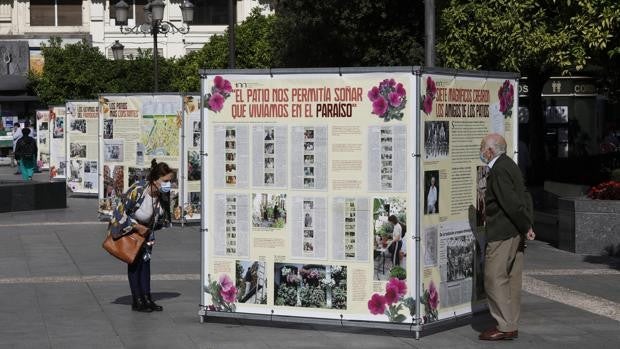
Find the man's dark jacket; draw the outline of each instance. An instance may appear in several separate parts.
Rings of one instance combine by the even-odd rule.
[[[533,211],[531,198],[524,184],[523,178],[519,168],[506,154],[501,154],[496,161],[490,171],[487,180],[487,185],[485,197],[486,215],[486,238],[488,242],[505,240],[511,238],[520,234],[525,235],[529,229],[533,224]]]

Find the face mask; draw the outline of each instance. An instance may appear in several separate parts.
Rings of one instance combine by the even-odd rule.
[[[483,163],[488,164],[488,160],[485,158],[483,153],[481,151],[480,155],[480,159]]]
[[[163,193],[167,193],[170,192],[171,188],[171,183],[170,181],[166,181],[161,183],[161,188],[160,186],[159,191]]]

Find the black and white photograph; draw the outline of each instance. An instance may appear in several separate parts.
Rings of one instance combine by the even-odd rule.
[[[465,235],[447,238],[445,242],[446,244],[447,270],[447,281],[449,282],[472,277],[474,272],[473,265],[474,237],[471,235]]]
[[[311,213],[310,212],[306,212],[304,216],[304,228],[311,228],[313,223],[313,217]]]
[[[314,238],[314,230],[310,229],[304,229],[304,238]]]
[[[308,240],[303,242],[303,251],[306,252],[313,252],[314,250],[314,245],[313,241],[310,241]]]
[[[85,144],[75,143],[70,143],[70,157],[75,158],[75,157],[84,158],[86,157],[86,146]]]
[[[90,181],[85,181],[84,184],[84,189],[94,189],[94,183]]]
[[[145,145],[141,143],[137,143],[136,148],[136,165],[139,166],[144,166],[144,155],[146,150]]]
[[[269,127],[264,129],[265,136],[264,140],[267,141],[271,141],[275,140],[274,133],[274,129],[273,127]]]
[[[234,164],[225,164],[226,175],[227,174],[232,174],[236,173],[236,164],[232,163]]]
[[[423,252],[424,260],[424,266],[436,266],[437,262],[438,250],[437,251],[438,243],[438,226],[428,226],[424,231],[423,241],[424,245],[424,254]]]
[[[424,215],[436,214],[440,213],[439,212],[439,170],[433,170],[431,171],[425,171],[424,174]]]
[[[314,178],[309,177],[305,177],[304,180],[304,188],[309,189],[310,189],[315,187],[315,183]]]
[[[314,176],[314,167],[304,167],[304,175],[307,176]]]
[[[124,149],[122,141],[118,141],[113,143],[104,143],[104,160],[112,162],[124,162],[124,152],[123,154]]]
[[[84,172],[87,173],[97,173],[97,161],[85,161],[84,164]]]
[[[304,165],[313,165],[314,163],[314,155],[304,155]]]
[[[314,142],[312,141],[308,142],[305,142],[304,145],[304,150],[307,151],[314,151]]]
[[[393,148],[393,146],[391,145],[385,145],[381,147],[381,150],[383,153],[392,152]]]
[[[381,160],[392,160],[392,153],[382,153],[381,156]]]
[[[303,209],[306,210],[313,210],[314,206],[314,201],[310,200],[305,200],[303,203]]]
[[[307,140],[313,140],[314,138],[314,129],[305,129],[304,132],[304,139]]]
[[[42,122],[38,124],[39,126],[39,131],[47,131],[48,129],[48,122]]]
[[[267,155],[273,155],[275,150],[275,148],[274,143],[270,142],[264,144],[264,153]]]
[[[236,138],[236,129],[232,128],[227,128],[226,131],[225,136],[227,141],[235,140]]]
[[[238,292],[237,295],[237,302],[249,304],[267,304],[267,299],[268,295],[267,288],[267,272],[265,268],[265,262],[257,261],[252,261],[236,260],[236,283]]]
[[[39,144],[41,144],[42,145],[47,143],[47,132],[39,132],[38,135],[39,140]]]
[[[103,139],[113,139],[114,137],[113,119],[104,119],[103,132]]]
[[[265,169],[274,169],[274,158],[272,157],[267,157],[264,159],[265,163]]]
[[[75,119],[71,121],[70,126],[70,130],[73,132],[86,133],[87,131],[87,127],[86,120],[84,119]]]
[[[449,155],[449,121],[429,121],[425,123],[424,137],[425,159],[436,159],[447,158]]]
[[[225,149],[231,149],[229,150],[236,149],[236,142],[234,141],[226,141],[225,144]]]
[[[196,147],[200,146],[201,136],[201,125],[200,121],[194,121],[193,123],[192,142],[192,147]]]
[[[69,173],[70,177],[69,176],[69,181],[74,182],[82,182],[83,161],[81,160],[70,160],[70,169]]]
[[[272,185],[275,183],[274,178],[274,173],[265,173],[264,176],[264,184],[267,185]]]
[[[236,157],[236,153],[234,152],[226,152],[226,161],[235,161]]]

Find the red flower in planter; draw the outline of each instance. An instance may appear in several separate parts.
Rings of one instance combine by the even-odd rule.
[[[587,196],[592,199],[607,200],[620,200],[620,181],[607,181],[609,182],[604,182],[598,185],[591,188],[588,192]]]

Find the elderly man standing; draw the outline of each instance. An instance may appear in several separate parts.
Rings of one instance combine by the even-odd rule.
[[[480,150],[480,157],[483,162],[488,164],[490,170],[487,181],[487,187],[485,196],[486,214],[486,237],[487,241],[485,261],[484,284],[488,299],[490,313],[497,322],[497,326],[482,332],[479,336],[479,340],[494,340],[513,339],[518,337],[518,325],[520,314],[520,306],[525,238],[532,240],[536,237],[532,228],[533,222],[533,211],[531,198],[525,187],[523,178],[519,168],[505,153],[507,145],[505,140],[500,134],[489,134],[482,140]]]

